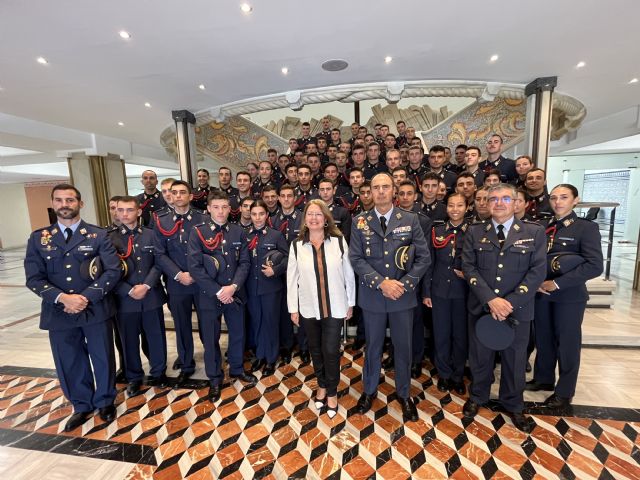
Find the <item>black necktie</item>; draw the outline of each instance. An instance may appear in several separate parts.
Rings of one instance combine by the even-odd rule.
[[[73,234],[73,232],[71,228],[67,227],[66,229],[65,227],[65,243],[68,243],[70,240]]]
[[[380,216],[380,221],[383,234],[386,234],[387,222],[386,217],[384,216]]]
[[[501,224],[497,226],[498,231],[497,236],[498,239],[500,244],[501,249],[505,241],[504,227],[505,226]]]

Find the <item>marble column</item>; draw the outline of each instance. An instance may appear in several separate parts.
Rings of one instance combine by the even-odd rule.
[[[553,98],[553,91],[557,84],[557,77],[541,77],[534,80],[525,87],[525,94],[527,97],[526,114],[525,135],[524,145],[526,150],[532,157],[534,164],[538,167],[546,170],[549,147]]]
[[[175,122],[176,130],[176,142],[178,157],[178,161],[181,179],[188,182],[191,185],[197,185],[197,169],[195,132],[195,127],[196,119],[194,114],[187,110],[176,110],[172,112],[172,117]]]

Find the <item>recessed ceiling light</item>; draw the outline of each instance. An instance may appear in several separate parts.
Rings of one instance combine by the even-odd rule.
[[[197,87],[201,90],[205,90],[206,88],[204,84],[201,84]]]
[[[246,14],[248,14],[252,12],[252,6],[247,3],[242,3],[240,6],[242,12]]]
[[[118,125],[122,127],[123,125],[124,127],[124,123],[121,121],[117,123],[119,124]]]
[[[587,64],[583,61],[581,61],[577,63],[575,68],[579,69],[585,67],[586,65]]]
[[[287,67],[283,67],[281,70],[282,74],[287,75],[289,71],[289,69]]]
[[[144,106],[148,108],[151,108],[151,104],[149,102],[145,102]]]
[[[638,78],[634,78],[632,79],[627,83],[632,84],[638,83],[639,79]]]
[[[130,39],[131,37],[130,33],[126,31],[122,30],[119,32],[119,36],[124,39]]]
[[[495,62],[499,59],[499,55],[495,54],[490,57],[490,62]]]
[[[386,56],[384,59],[385,63],[391,63],[393,59],[391,56]]]
[[[43,57],[39,57],[36,59],[39,64],[46,65],[49,63],[48,60]]]

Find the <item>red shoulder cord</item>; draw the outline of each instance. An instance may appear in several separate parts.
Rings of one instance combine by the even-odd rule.
[[[267,225],[272,228],[273,228],[271,216],[268,216],[267,219]]]
[[[164,236],[168,237],[174,235],[182,226],[184,222],[184,220],[182,219],[178,220],[175,224],[173,228],[171,230],[167,230],[163,228],[158,218],[157,214],[154,213],[155,223],[157,225],[158,229]]]
[[[547,243],[547,251],[549,252],[552,248],[556,233],[557,233],[557,225],[552,225],[545,230],[545,234],[548,236]]]
[[[205,239],[200,230],[196,227],[196,231],[202,243],[208,250],[213,251],[219,246],[223,239],[223,232],[218,232],[213,239]]]
[[[118,255],[121,260],[125,260],[130,256],[133,251],[133,235],[130,235],[128,239],[127,248],[127,250],[125,254],[118,254]]]
[[[253,250],[256,248],[258,241],[258,234],[256,234],[250,242],[249,241],[248,248],[249,250]]]
[[[294,204],[296,207],[298,206],[306,200],[306,194],[307,193],[303,194],[296,200]]]
[[[149,198],[140,204],[140,208],[144,210],[149,203],[152,199],[153,198]]]
[[[288,226],[288,220],[286,220],[280,225],[279,230],[282,234],[283,233],[287,230]]]
[[[353,203],[353,204],[348,203],[344,197],[341,197],[341,200],[345,208],[346,208],[351,212],[355,211],[357,209],[359,202],[359,198],[356,198]]]
[[[528,202],[525,208],[526,213],[531,213],[532,211],[535,212],[536,208],[536,204],[535,199],[533,199]]]
[[[441,241],[437,240],[435,230],[434,228],[432,231],[432,243],[434,247],[434,248],[439,249],[446,247],[450,242],[452,242],[454,249],[455,247],[455,233],[450,234],[442,240]]]
[[[230,209],[230,215],[235,216],[241,213],[241,208],[237,208],[239,209]]]
[[[199,192],[193,194],[193,198],[194,200],[198,200],[204,197],[208,192],[205,190],[203,190]]]

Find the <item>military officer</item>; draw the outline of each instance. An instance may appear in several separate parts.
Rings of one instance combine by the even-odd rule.
[[[166,203],[160,191],[157,190],[158,179],[156,173],[152,170],[145,170],[142,174],[141,182],[144,187],[144,192],[138,195],[137,198],[140,204],[142,211],[141,219],[142,225],[147,226],[149,225],[152,218],[152,214],[166,206]]]
[[[546,190],[545,171],[539,168],[533,168],[526,174],[525,181],[525,187],[530,197],[531,197],[526,207],[526,213],[531,216],[534,220],[539,220],[553,216],[553,212],[550,205],[549,199],[549,195]]]
[[[120,262],[105,230],[85,222],[80,218],[80,210],[83,206],[80,192],[71,184],[58,184],[51,191],[51,203],[58,222],[48,227],[34,231],[29,238],[24,265],[27,287],[43,299],[39,327],[48,332],[57,374],[63,393],[73,406],[74,412],[65,425],[65,431],[71,431],[83,424],[97,408],[102,421],[110,422],[115,418],[116,410],[113,404],[116,396],[113,332],[110,320],[115,313],[112,301],[108,294],[116,285],[120,275]]]
[[[317,196],[317,191],[311,183],[312,175],[311,169],[308,165],[304,164],[298,167],[297,177],[298,179],[298,185],[295,190],[296,202],[296,208],[302,211],[306,205],[307,201]]]
[[[279,214],[272,218],[272,228],[278,231],[284,236],[288,247],[299,235],[303,213],[299,210],[295,208],[296,197],[295,196],[295,188],[290,185],[283,185],[280,189],[279,196],[279,200],[281,208]],[[280,356],[283,363],[289,363],[291,360],[291,354],[294,344],[294,333],[293,324],[290,319],[286,302],[286,292],[281,299],[279,343],[280,351]],[[308,362],[310,358],[306,334],[301,324],[298,329],[298,334],[297,338],[303,362]],[[286,288],[286,283],[282,288]]]
[[[465,154],[465,167],[463,171],[468,173],[472,175],[474,179],[476,187],[480,188],[484,185],[485,175],[484,171],[479,167],[479,164],[481,156],[481,152],[479,148],[474,146],[467,147]]]
[[[251,206],[252,230],[248,233],[249,249],[251,261],[251,267],[246,284],[251,325],[256,347],[256,359],[252,365],[252,371],[257,371],[263,368],[262,372],[263,376],[272,375],[275,371],[275,364],[279,351],[279,330],[281,299],[284,284],[283,276],[286,272],[288,251],[286,241],[281,233],[267,226],[267,209],[263,200],[256,200]],[[272,265],[266,256],[276,251],[280,252],[283,260],[279,263]]]
[[[335,224],[345,237],[347,243],[349,242],[351,226],[351,216],[345,207],[339,206],[334,203],[334,193],[336,188],[332,180],[325,178],[319,182],[318,193],[320,199],[324,201],[332,215]]]
[[[195,305],[199,323],[200,317],[196,303],[197,288],[187,266],[187,248],[189,236],[194,225],[204,223],[206,217],[198,211],[190,207],[192,196],[191,186],[186,181],[178,180],[172,184],[171,190],[174,203],[172,212],[155,215],[155,247],[156,263],[167,277],[166,284],[169,297],[169,307],[175,325],[178,356],[178,366],[182,369],[177,381],[178,385],[182,384],[188,380],[195,370],[195,363],[193,359],[194,349],[191,318],[192,314],[192,306]]]
[[[523,413],[523,393],[525,385],[526,352],[530,326],[529,322],[533,320],[534,296],[545,276],[546,262],[544,229],[539,225],[518,220],[514,216],[514,202],[516,191],[513,185],[501,183],[488,189],[491,220],[485,224],[473,224],[467,229],[463,248],[462,269],[470,290],[468,302],[469,318],[469,362],[473,379],[470,390],[470,396],[463,409],[464,417],[473,418],[481,406],[488,402],[493,375],[495,351],[481,344],[477,337],[475,329],[477,320],[488,311],[496,321],[510,321],[514,329],[514,339],[510,346],[501,351],[501,373],[499,397],[502,406],[509,414],[516,428],[528,433],[532,428]]]
[[[466,301],[468,290],[462,271],[461,256],[465,233],[468,226],[464,218],[467,205],[466,197],[461,193],[454,193],[447,198],[448,220],[443,224],[436,225],[428,238],[432,262],[422,282],[422,291],[423,303],[433,311],[434,357],[439,377],[437,387],[440,392],[453,390],[460,395],[467,393],[463,378],[464,369],[467,356],[467,316]]]
[[[117,310],[116,318],[125,356],[125,373],[128,383],[127,392],[130,396],[139,395],[144,376],[139,348],[143,334],[147,344],[147,354],[150,365],[148,384],[163,387],[168,384],[165,376],[167,353],[163,306],[166,301],[166,296],[160,280],[161,272],[155,261],[155,242],[153,230],[138,225],[138,220],[141,210],[136,197],[123,196],[118,202],[117,211],[121,224],[119,228],[110,232],[109,236],[118,253],[124,268],[123,277],[115,289]]]
[[[208,205],[211,220],[196,226],[189,239],[188,252],[188,262],[189,270],[196,282],[198,290],[197,300],[203,320],[200,324],[204,353],[205,371],[210,383],[208,397],[213,403],[220,399],[221,387],[224,377],[219,343],[220,333],[220,316],[223,314],[228,332],[228,359],[230,367],[229,375],[233,379],[238,379],[253,385],[258,381],[251,373],[244,370],[243,361],[245,327],[244,308],[246,301],[244,286],[250,267],[246,233],[240,226],[228,222],[230,207],[226,192],[214,191],[209,194]],[[205,263],[213,259],[218,262],[214,272]]]
[[[439,177],[440,181],[444,182],[446,185],[447,192],[450,193],[454,191],[457,175],[454,173],[445,169],[444,170],[445,158],[445,147],[438,145],[434,145],[429,150],[429,158],[430,172],[435,174]]]
[[[350,215],[353,216],[359,213],[360,200],[359,199],[359,190],[365,179],[362,169],[357,167],[352,167],[349,172],[349,180],[351,188],[340,197],[339,200],[343,207],[346,208]]]
[[[209,184],[210,174],[208,170],[204,168],[197,169],[197,187],[193,188],[193,199],[191,202],[192,207],[201,212],[206,210],[207,197],[212,188]]]
[[[497,134],[492,134],[487,142],[486,146],[488,157],[487,159],[479,164],[479,168],[486,173],[493,169],[498,169],[500,172],[500,181],[504,183],[511,183],[515,184],[518,178],[518,175],[515,167],[515,163],[512,159],[504,157],[502,153],[503,140],[501,136]]]
[[[230,213],[229,220],[234,223],[240,222],[241,212],[241,205],[244,199],[247,198],[253,199],[251,188],[251,175],[246,171],[239,171],[236,175],[237,193],[235,194],[229,195],[230,209]]]
[[[447,219],[446,207],[443,203],[437,200],[437,196],[439,181],[438,175],[432,172],[428,172],[422,177],[421,184],[421,190],[422,194],[420,203],[419,204],[424,214],[428,216],[432,221],[438,223],[443,222]]]
[[[263,189],[268,185],[273,185],[271,186],[277,187],[276,183],[273,178],[273,167],[269,161],[264,160],[259,163],[259,175],[254,181],[251,187],[251,192],[255,199],[261,198]]]
[[[350,259],[359,278],[358,304],[362,308],[365,327],[366,342],[364,376],[364,391],[357,404],[357,412],[364,413],[370,409],[378,386],[383,344],[388,320],[395,352],[395,380],[397,395],[405,421],[416,421],[418,417],[416,408],[409,395],[413,320],[413,311],[417,304],[416,289],[429,264],[429,255],[427,245],[417,215],[393,206],[394,192],[393,178],[387,172],[373,176],[371,183],[375,208],[371,211],[362,213],[355,218],[352,227],[350,251]],[[413,262],[402,260],[411,249],[413,254]]]
[[[571,184],[560,184],[550,192],[550,205],[555,215],[543,224],[546,228],[548,260],[559,263],[560,269],[555,273],[552,268],[536,294],[535,313],[536,347],[537,351],[533,380],[527,383],[527,390],[553,390],[553,394],[545,400],[545,405],[550,408],[565,410],[569,407],[576,388],[580,363],[582,337],[581,326],[588,297],[586,282],[600,275],[603,270],[603,258],[600,233],[597,223],[577,216],[573,210],[579,201],[578,190]],[[572,269],[562,270],[562,255],[578,257],[581,262]],[[560,370],[557,382],[555,374],[556,364]]]
[[[238,188],[231,186],[232,174],[231,170],[227,167],[223,166],[218,169],[218,176],[219,190],[220,190],[227,194],[228,197],[238,195],[239,191]]]

